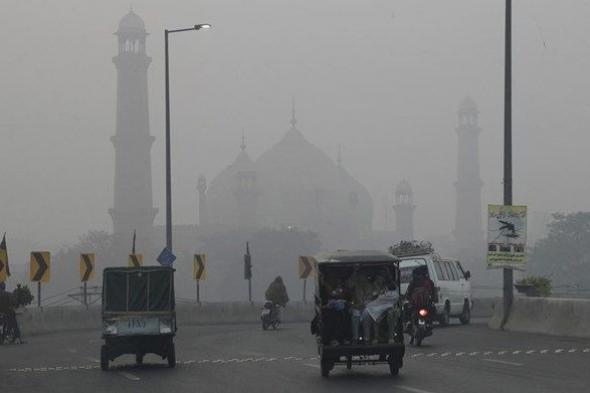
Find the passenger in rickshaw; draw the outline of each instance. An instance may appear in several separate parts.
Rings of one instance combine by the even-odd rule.
[[[364,319],[364,324],[367,325],[366,331],[368,331],[372,338],[379,342],[386,343],[393,338],[396,322],[398,318],[396,307],[399,301],[399,294],[396,286],[393,280],[384,279],[379,281],[379,285],[382,289],[374,300],[367,304],[366,311],[368,317]]]
[[[371,328],[370,318],[366,309],[366,305],[374,299],[377,295],[374,290],[374,283],[375,277],[369,275],[365,272],[361,272],[357,270],[351,276],[348,284],[351,289],[352,293],[351,324],[353,342],[358,343],[362,343],[361,336],[364,341],[369,340]]]
[[[324,324],[326,331],[324,338],[325,344],[346,344],[350,343],[350,338],[351,334],[350,329],[350,302],[347,295],[347,292],[343,285],[331,291],[328,302],[324,307]]]

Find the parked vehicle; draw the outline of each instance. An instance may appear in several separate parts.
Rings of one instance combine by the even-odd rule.
[[[380,251],[339,251],[332,253],[320,254],[315,257],[316,265],[316,282],[315,305],[316,315],[312,323],[312,333],[316,335],[318,351],[320,358],[321,375],[326,378],[335,365],[345,365],[348,369],[357,364],[388,364],[391,375],[397,375],[402,366],[405,350],[399,288],[400,278],[398,265],[399,260],[389,253]],[[359,322],[353,318],[359,315],[359,299],[363,294],[376,294],[370,301],[376,304],[372,309],[369,303],[361,301],[370,318],[378,312],[379,317],[370,320],[372,333],[367,333],[364,329],[362,334],[358,335]],[[396,296],[391,296],[389,290],[393,290]],[[382,303],[378,303],[380,299],[385,299]],[[380,291],[380,295],[372,291]]]
[[[265,301],[261,313],[262,330],[266,330],[270,327],[276,330],[281,323],[280,318],[280,305],[274,304],[270,301]]]
[[[435,283],[435,305],[436,313],[435,317],[441,325],[448,325],[451,318],[458,318],[462,324],[469,324],[471,319],[472,300],[470,278],[470,272],[465,270],[458,260],[440,257],[428,242],[401,242],[411,244],[412,246],[402,244],[392,247],[391,251],[401,259],[400,266],[402,292],[405,293],[408,285],[412,278],[412,271],[417,267],[423,265],[427,266],[430,279]]]
[[[176,329],[176,321],[174,287],[174,269],[167,267],[141,267],[125,268],[121,267],[104,269],[103,278],[102,310],[103,332],[102,336],[105,341],[101,348],[100,366],[102,370],[107,370],[111,361],[123,354],[135,354],[137,363],[142,364],[145,353],[154,353],[167,360],[169,367],[175,367],[176,363],[174,340]]]

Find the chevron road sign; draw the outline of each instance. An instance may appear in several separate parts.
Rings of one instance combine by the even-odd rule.
[[[31,252],[30,263],[30,281],[37,282],[49,282],[50,278],[50,252],[44,251],[39,252]]]
[[[86,282],[94,278],[95,262],[95,253],[85,253],[80,255],[80,278],[81,282]]]
[[[194,273],[193,275],[195,280],[206,280],[207,276],[206,263],[207,265],[207,255],[205,254],[195,254],[194,257],[194,270],[193,268]]]
[[[128,266],[131,267],[139,267],[143,265],[143,255],[141,254],[130,254],[128,260]]]
[[[299,259],[299,278],[302,279],[306,279],[314,274],[315,270],[315,264],[316,262],[314,258],[309,256],[300,256]]]

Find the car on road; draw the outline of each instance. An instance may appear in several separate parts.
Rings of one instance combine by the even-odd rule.
[[[391,375],[397,375],[402,366],[405,350],[400,300],[400,277],[398,265],[399,259],[385,251],[336,251],[338,252],[319,254],[314,257],[316,276],[315,306],[316,316],[312,322],[312,331],[316,336],[322,377],[327,377],[335,365],[340,364],[350,369],[353,364],[388,364]],[[361,302],[372,323],[372,332],[368,334],[364,328],[362,335],[355,335],[354,313]],[[366,303],[361,296],[375,294],[370,302]],[[383,299],[383,303],[378,303],[379,299]],[[341,295],[340,299],[334,298]]]
[[[148,267],[121,267],[105,268],[103,274],[102,314],[104,343],[101,348],[100,364],[102,370],[108,370],[109,362],[124,354],[135,354],[137,363],[142,364],[145,353],[155,353],[168,361],[169,367],[175,367],[176,363],[174,340],[176,330],[176,320],[174,286],[174,269],[167,267],[152,266]]]
[[[412,278],[412,273],[415,268],[423,265],[427,266],[430,279],[434,282],[435,290],[435,298],[436,318],[441,325],[448,325],[451,318],[458,318],[462,324],[470,324],[471,317],[472,301],[470,277],[470,272],[465,270],[458,259],[443,258],[434,251],[429,243],[423,243],[410,247],[393,247],[392,252],[402,260],[399,265],[401,278],[401,289],[404,294]]]

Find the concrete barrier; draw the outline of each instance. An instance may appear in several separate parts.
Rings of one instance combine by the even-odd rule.
[[[100,307],[94,306],[87,309],[83,307],[53,307],[44,309],[30,308],[19,312],[17,316],[24,337],[33,335],[64,331],[85,330],[100,330],[102,321]],[[234,303],[205,303],[201,305],[179,304],[176,309],[177,313],[177,322],[179,326],[223,324],[260,323],[260,314],[262,305],[258,303],[251,304],[247,302],[236,302]],[[312,304],[295,303],[290,303],[282,313],[282,321],[287,322],[309,322],[313,317],[314,313]]]
[[[524,332],[573,337],[590,338],[590,300],[582,299],[540,298],[534,298],[516,297],[510,315],[504,329],[510,331]],[[500,328],[503,312],[501,299],[497,299],[494,313],[488,325],[493,328]]]

